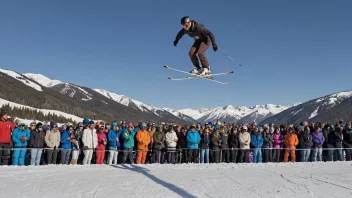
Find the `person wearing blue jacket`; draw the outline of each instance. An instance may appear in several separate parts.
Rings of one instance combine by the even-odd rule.
[[[192,163],[197,163],[198,159],[198,146],[201,140],[199,132],[196,130],[194,125],[193,124],[187,134],[187,139],[188,155],[188,159],[189,163],[194,162]]]
[[[67,164],[69,164],[69,161],[72,148],[71,137],[71,133],[75,132],[72,126],[67,126],[66,130],[63,131],[61,135],[61,158],[60,162],[62,165]]]
[[[118,158],[118,149],[120,146],[120,139],[122,139],[118,137],[120,137],[120,129],[117,122],[112,122],[111,127],[107,135],[108,143],[109,156],[108,161],[108,165],[111,165],[114,161],[114,165],[117,165]]]
[[[18,166],[22,166],[24,165],[26,150],[25,148],[27,147],[27,142],[30,138],[30,132],[26,129],[25,128],[25,124],[21,122],[21,124],[20,122],[17,129],[16,127],[12,133],[12,140],[14,144],[13,160],[13,165],[15,166],[20,165]],[[25,149],[20,149],[23,148]]]
[[[253,163],[261,163],[262,161],[262,154],[261,149],[263,145],[264,141],[262,133],[257,129],[259,128],[255,128],[255,131],[252,133],[251,138],[251,146],[254,148],[253,153]]]

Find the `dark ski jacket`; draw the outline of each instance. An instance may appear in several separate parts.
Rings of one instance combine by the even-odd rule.
[[[201,149],[209,149],[210,140],[210,136],[208,132],[208,135],[207,133],[203,133],[201,136],[200,150]]]
[[[350,130],[346,130],[346,131],[343,135],[343,143],[345,148],[352,148],[352,129],[348,129]]]
[[[273,141],[274,143],[273,137],[271,133],[267,133],[265,132],[263,133],[264,141],[263,148],[272,148],[273,146]]]
[[[299,142],[301,146],[301,148],[306,149],[311,148],[313,146],[312,135],[308,132],[310,131],[305,131],[300,135],[299,140]]]
[[[229,148],[239,148],[239,138],[238,133],[234,134],[235,133],[230,133],[229,138]]]
[[[29,146],[33,148],[44,148],[45,139],[45,135],[44,131],[38,132],[40,131],[31,131],[30,140]]]
[[[183,35],[187,34],[191,37],[195,38],[196,40],[198,39],[202,41],[207,41],[208,36],[211,40],[213,45],[217,44],[216,43],[215,37],[212,32],[204,27],[204,25],[193,20],[191,20],[192,24],[192,25],[189,30],[181,29],[177,35],[175,41],[178,42],[183,36]]]
[[[225,132],[226,133],[221,133],[221,147],[222,149],[226,149],[229,148],[228,141],[228,139],[229,135]]]

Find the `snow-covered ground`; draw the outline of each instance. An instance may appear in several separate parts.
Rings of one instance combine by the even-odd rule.
[[[329,162],[331,163],[259,164],[207,164],[157,165],[127,165],[109,166],[105,165],[77,166],[60,166],[22,167],[0,167],[0,197],[51,197],[70,198],[79,197],[85,198],[92,197],[194,197],[282,197],[286,198],[291,197],[301,198],[306,197],[339,197],[352,197],[352,162]]]

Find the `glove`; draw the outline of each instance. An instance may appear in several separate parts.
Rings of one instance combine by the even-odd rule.
[[[56,148],[58,147],[54,146],[54,150],[56,150]]]
[[[20,139],[22,142],[25,142],[25,137],[22,135]]]
[[[213,46],[213,50],[216,51],[218,50],[218,47],[215,43]]]
[[[178,42],[178,41],[175,40],[174,42],[174,46],[177,46]]]
[[[84,150],[87,150],[89,148],[86,146],[84,146]]]

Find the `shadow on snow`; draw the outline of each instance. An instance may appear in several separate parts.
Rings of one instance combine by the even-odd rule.
[[[132,171],[142,174],[147,177],[151,180],[160,185],[161,185],[177,194],[182,197],[193,198],[195,198],[195,196],[176,186],[172,184],[162,180],[147,172],[149,171],[149,170],[143,167],[133,165],[129,165],[132,167],[130,167],[126,165],[111,165],[112,167],[129,170]]]

